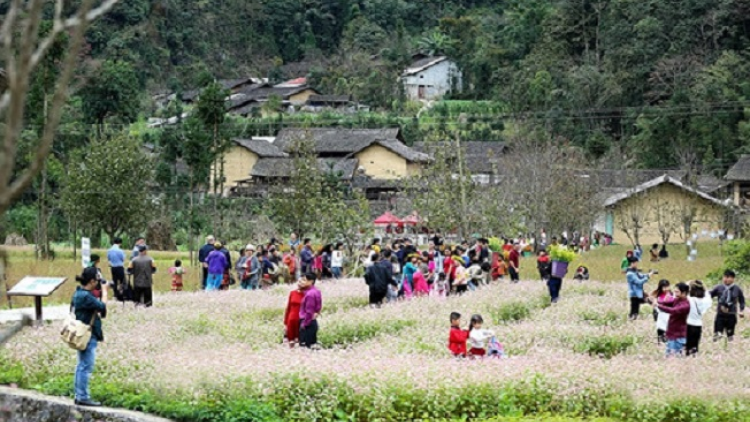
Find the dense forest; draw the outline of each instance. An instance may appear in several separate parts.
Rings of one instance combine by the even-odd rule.
[[[193,186],[207,180],[210,160],[204,147],[222,126],[221,136],[271,134],[285,125],[401,126],[407,143],[450,136],[457,130],[467,139],[512,142],[515,136],[531,136],[578,149],[593,163],[610,168],[686,168],[719,176],[742,154],[750,151],[750,0],[133,0],[122,1],[89,29],[84,57],[45,178],[22,201],[30,207],[44,190],[58,194],[76,152],[103,136],[134,135],[161,151],[156,182],[165,189]],[[372,111],[351,116],[277,116],[270,118],[224,118],[205,105],[176,128],[144,131],[146,117],[180,115],[184,106],[174,103],[158,111],[151,96],[157,93],[185,91],[206,85],[213,80],[247,76],[267,78],[273,82],[303,76],[323,94],[347,94],[372,107]],[[465,87],[425,113],[417,113],[421,105],[405,102],[397,78],[415,53],[446,55],[459,65]],[[27,115],[26,149],[33,149],[56,61],[65,42],[64,38],[35,77]],[[176,160],[181,157],[191,170],[191,180],[176,180]],[[25,221],[18,209],[10,218]]]

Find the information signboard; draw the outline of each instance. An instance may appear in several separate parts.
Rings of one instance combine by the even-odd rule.
[[[13,296],[41,296],[45,297],[50,295],[66,281],[66,278],[44,277],[38,277],[26,276],[8,292],[8,295]]]

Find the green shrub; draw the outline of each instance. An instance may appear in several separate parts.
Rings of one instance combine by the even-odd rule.
[[[499,324],[506,322],[515,322],[523,320],[527,318],[531,315],[531,308],[527,303],[521,302],[512,302],[503,304],[493,309],[489,312],[494,322]]]
[[[344,322],[344,323],[328,326],[320,330],[318,337],[320,343],[322,347],[327,348],[346,346],[359,342],[369,340],[383,334],[395,334],[406,328],[416,326],[418,321],[410,320],[374,320],[365,322],[351,323]]]
[[[14,384],[22,384],[25,377],[25,371],[23,365],[11,361],[5,354],[0,351],[0,385]]]
[[[637,339],[632,336],[620,336],[612,334],[602,335],[603,336],[588,337],[580,341],[574,346],[574,350],[578,353],[586,353],[592,356],[598,356],[607,359],[624,352],[629,348],[637,343]]]

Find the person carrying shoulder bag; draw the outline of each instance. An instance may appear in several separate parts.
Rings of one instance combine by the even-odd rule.
[[[101,299],[97,299],[92,292],[97,287],[98,281],[97,276],[98,270],[94,267],[90,267],[83,270],[82,275],[75,278],[80,284],[73,296],[71,306],[74,310],[76,320],[91,325],[91,337],[86,348],[78,351],[78,363],[76,368],[74,381],[75,395],[75,404],[83,406],[100,406],[101,404],[91,399],[89,387],[89,382],[94,369],[97,344],[104,341],[101,318],[106,317],[107,310],[106,303],[108,299],[108,291],[106,282],[102,284]]]

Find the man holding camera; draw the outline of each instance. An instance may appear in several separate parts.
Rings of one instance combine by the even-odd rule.
[[[652,275],[657,274],[657,272],[652,270],[647,274],[643,274],[638,271],[637,267],[639,260],[634,256],[628,257],[629,266],[626,272],[630,302],[630,307],[629,320],[635,320],[638,318],[641,304],[644,303],[644,284],[649,280]]]

